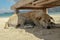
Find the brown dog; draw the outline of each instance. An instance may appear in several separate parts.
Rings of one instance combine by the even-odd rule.
[[[54,19],[47,14],[44,14],[43,11],[39,10],[41,11],[34,11],[26,13],[20,14],[21,13],[15,14],[14,13],[15,16],[10,17],[10,18],[7,23],[7,24],[12,25],[18,26],[16,25],[21,24],[19,25],[23,26],[26,19],[31,20],[35,23],[36,26],[40,26],[41,25],[45,27],[47,27],[47,26],[49,22],[48,21],[52,19]],[[17,22],[16,23],[16,24],[13,23]],[[14,22],[14,20],[15,20],[15,21]],[[5,27],[6,27],[6,26],[5,25]]]

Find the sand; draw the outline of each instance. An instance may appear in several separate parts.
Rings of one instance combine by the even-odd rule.
[[[60,28],[56,28],[48,29],[42,29],[39,27],[32,28],[28,29],[20,29],[22,28],[17,29],[13,27],[9,27],[8,29],[4,29],[5,23],[8,21],[9,17],[7,18],[0,18],[0,40],[60,40]],[[51,15],[55,20],[56,22],[54,23],[60,23],[60,16],[58,15],[53,16],[55,15]]]

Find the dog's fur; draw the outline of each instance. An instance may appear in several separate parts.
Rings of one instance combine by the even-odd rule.
[[[21,14],[16,14],[16,17],[18,18],[18,22],[16,21],[18,23],[14,25],[17,26],[19,23],[22,27],[23,26],[26,19],[31,20],[35,23],[36,26],[40,26],[41,25],[45,27],[48,26],[49,20],[54,19],[47,14],[42,13],[44,12],[38,11],[34,11],[30,12]],[[15,15],[14,17],[11,17],[7,23],[8,24],[10,25],[13,21],[13,20],[17,20],[16,18],[14,19]],[[6,26],[5,27],[6,29]]]

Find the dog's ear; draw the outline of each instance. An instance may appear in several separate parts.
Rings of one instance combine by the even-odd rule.
[[[54,22],[56,21],[52,18],[54,17],[50,17]]]

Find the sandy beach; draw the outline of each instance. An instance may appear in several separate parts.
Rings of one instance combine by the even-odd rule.
[[[17,29],[13,27],[10,28],[10,26],[8,29],[4,29],[5,23],[8,21],[9,17],[5,17],[7,18],[0,18],[0,40],[60,40],[60,28],[47,29],[40,29],[40,27],[38,27],[27,29],[19,29],[21,28]],[[60,15],[50,15],[55,19],[55,23],[60,23]]]

